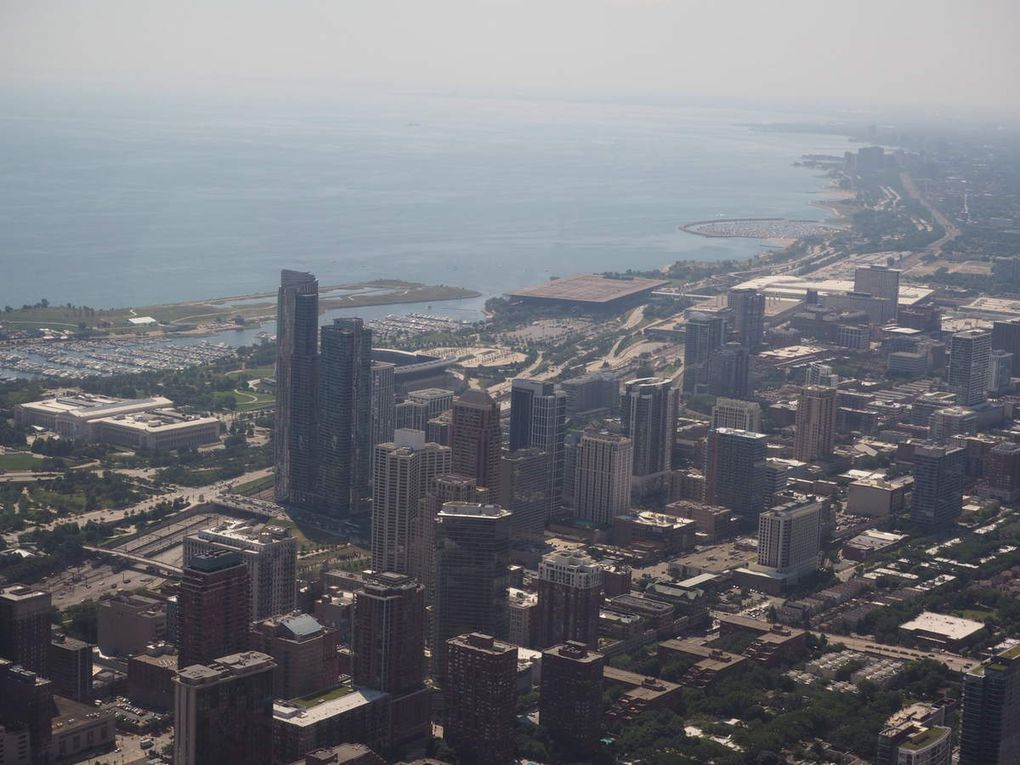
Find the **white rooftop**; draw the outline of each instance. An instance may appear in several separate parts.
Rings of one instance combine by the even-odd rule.
[[[917,617],[901,625],[901,629],[912,631],[922,631],[938,635],[953,640],[963,640],[984,628],[983,623],[967,619],[927,611],[922,613]]]

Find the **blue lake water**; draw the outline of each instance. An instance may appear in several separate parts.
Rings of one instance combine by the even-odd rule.
[[[433,310],[473,319],[484,298],[557,276],[581,272],[654,268],[681,258],[714,259],[751,256],[763,245],[751,239],[706,239],[676,230],[679,224],[705,218],[770,216],[821,219],[827,212],[811,205],[827,185],[818,172],[792,165],[804,153],[841,153],[851,145],[835,135],[754,131],[741,124],[808,119],[803,115],[750,113],[733,110],[554,101],[438,97],[390,97],[325,105],[139,102],[3,96],[0,112],[0,305],[32,303],[40,299],[101,307],[135,306],[273,290],[282,267],[310,270],[326,285],[386,277],[470,287],[483,293],[482,299],[433,304]],[[427,308],[426,305],[373,307],[356,312],[367,317]]]

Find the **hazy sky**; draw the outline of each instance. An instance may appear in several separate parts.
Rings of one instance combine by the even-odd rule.
[[[350,85],[477,91],[655,95],[792,104],[824,103],[858,110],[894,106],[948,112],[976,109],[1015,113],[1020,109],[1020,0],[358,0],[0,0],[0,84],[43,89],[52,85],[113,90],[328,92]]]

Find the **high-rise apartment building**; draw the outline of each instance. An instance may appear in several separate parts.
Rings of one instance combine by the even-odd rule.
[[[358,510],[368,493],[371,446],[371,333],[359,318],[341,318],[322,328],[318,406],[318,476],[319,510],[334,517],[342,517]]]
[[[0,658],[5,658],[25,669],[43,675],[47,673],[48,648],[51,637],[51,597],[49,593],[23,585],[16,584],[0,588]]]
[[[339,680],[339,665],[338,656],[339,636],[335,629],[323,625],[309,614],[297,612],[282,616],[276,616],[256,623],[251,627],[250,649],[269,655],[276,664],[273,680],[273,694],[275,698],[288,699],[303,697],[335,686]]]
[[[510,539],[510,513],[499,506],[448,501],[436,517],[436,583],[433,650],[440,655],[432,657],[441,675],[445,666],[443,652],[446,641],[453,637],[475,631],[503,638],[509,633],[507,598]]]
[[[673,387],[671,379],[643,378],[629,381],[625,383],[620,406],[624,432],[631,441],[633,453],[632,464],[632,475],[641,477],[662,474],[671,468],[672,447],[675,440],[677,411],[679,404],[679,391]]]
[[[52,762],[51,751],[53,720],[59,713],[54,701],[54,689],[51,681],[4,658],[0,658],[0,736],[4,740],[3,763],[42,765]]]
[[[544,555],[540,563],[537,583],[538,599],[538,645],[543,648],[571,640],[594,648],[598,643],[598,620],[603,598],[603,569],[589,556],[581,550],[557,550]]]
[[[831,456],[833,452],[837,413],[837,389],[820,386],[804,386],[798,398],[798,407],[796,417],[794,443],[794,458],[801,461],[808,462],[825,459]]]
[[[1020,687],[1020,645],[1000,653],[964,675],[963,683],[959,765],[1011,765],[1020,761]]]
[[[92,694],[92,678],[93,662],[92,645],[62,634],[55,634],[49,646],[48,655],[48,674],[54,685],[55,690],[59,695],[79,701],[90,702]]]
[[[597,747],[602,729],[602,694],[604,663],[603,655],[578,642],[566,642],[543,651],[540,693],[540,723],[560,749],[570,753],[572,759],[589,757]]]
[[[426,443],[422,431],[397,429],[393,442],[380,444],[375,449],[374,466],[371,544],[372,568],[377,571],[392,571],[406,574],[411,572],[414,541],[418,534],[420,503],[435,476],[449,473],[451,468],[451,448],[432,443]]]
[[[834,371],[832,366],[816,362],[809,363],[805,371],[805,378],[804,382],[806,386],[814,386],[837,387],[839,383],[839,377]]]
[[[976,434],[978,429],[978,415],[973,409],[966,407],[954,406],[935,410],[931,415],[928,423],[930,440],[936,443],[948,443],[954,436]]]
[[[765,296],[752,288],[736,288],[729,291],[727,297],[727,306],[732,313],[733,329],[737,340],[746,347],[750,354],[755,355],[760,352],[763,342],[764,328]]]
[[[470,389],[454,400],[452,411],[451,433],[452,459],[452,472],[476,479],[478,485],[488,488],[496,497],[499,492],[501,445],[500,410],[498,403],[485,391],[480,389]]]
[[[550,471],[553,467],[552,461],[546,452],[536,448],[527,448],[509,452],[504,452],[501,459],[500,493],[497,502],[511,513],[512,533],[515,539],[537,541],[542,539],[550,508],[548,493],[553,490],[549,477]]]
[[[700,394],[708,392],[708,364],[711,353],[724,344],[726,331],[726,322],[722,316],[696,312],[689,316],[686,323],[684,349],[683,393],[688,394]]]
[[[633,447],[631,440],[621,435],[603,432],[585,432],[576,448],[576,462],[574,484],[575,512],[576,517],[598,526],[606,526],[612,523],[613,518],[628,513],[630,506]]]
[[[255,622],[278,614],[290,613],[296,609],[297,553],[297,541],[286,528],[243,521],[230,521],[186,537],[184,541],[184,560],[185,566],[197,555],[220,550],[237,551],[248,570],[251,596],[250,619]]]
[[[387,362],[372,361],[370,366],[371,384],[370,427],[371,431],[370,446],[374,448],[378,444],[388,442],[393,439],[395,427],[395,365]]]
[[[619,393],[619,381],[611,375],[597,373],[569,379],[559,385],[566,395],[566,411],[567,417],[575,417],[580,414],[601,410],[614,410],[618,403]]]
[[[990,395],[996,395],[1010,388],[1013,371],[1014,355],[1006,351],[993,348],[990,353],[987,389]]]
[[[426,633],[424,587],[408,575],[391,572],[367,574],[364,588],[356,593],[354,622],[352,630],[352,677],[355,685],[372,688],[397,696],[420,689],[424,683]]]
[[[762,432],[761,409],[757,402],[722,397],[717,399],[712,411],[711,427],[736,429],[754,432]]]
[[[397,406],[397,415],[396,428],[426,430],[429,421],[438,417],[452,408],[455,393],[451,390],[437,388],[427,388],[409,392],[405,400]]]
[[[899,286],[901,271],[877,265],[872,265],[855,269],[854,282],[854,292],[867,294],[888,301],[891,307],[891,318],[895,319],[897,314]]]
[[[444,738],[458,755],[458,761],[470,765],[509,765],[514,759],[514,724],[517,696],[516,674],[517,670],[517,647],[484,634],[470,633],[449,639],[446,643],[448,671],[444,687],[446,718],[444,728]]]
[[[990,495],[1007,503],[1013,503],[1020,499],[1020,444],[1009,442],[1002,442],[995,445],[989,450],[986,476]]]
[[[750,353],[746,347],[736,342],[728,342],[711,352],[709,358],[707,372],[707,392],[711,395],[746,399],[751,397],[752,393]]]
[[[219,550],[194,556],[184,567],[178,596],[180,616],[179,666],[183,668],[196,664],[207,664],[222,656],[247,650],[249,641],[250,600],[248,571],[237,552]]]
[[[766,473],[767,439],[764,434],[724,428],[709,430],[706,452],[705,487],[705,504],[733,509],[745,529],[757,528],[758,515],[766,508],[767,498]]]
[[[252,651],[219,657],[210,663],[187,666],[179,671],[175,678],[174,765],[222,765],[226,763],[244,763],[248,765],[269,765],[273,760],[273,674],[275,666],[271,656]]]
[[[795,580],[817,570],[821,540],[821,503],[813,500],[796,501],[769,509],[759,515],[758,554],[756,570],[784,580]]]
[[[516,379],[512,381],[509,444],[511,452],[527,449],[536,449],[545,453],[549,462],[547,474],[548,487],[545,491],[548,513],[554,512],[561,503],[564,479],[567,395],[552,383],[526,379]]]
[[[425,587],[426,602],[432,604],[435,598],[436,534],[436,519],[444,504],[448,502],[464,502],[484,505],[489,503],[490,494],[487,489],[478,486],[474,478],[452,474],[435,476],[420,504],[419,521],[413,545],[412,562],[412,576]]]
[[[317,464],[315,451],[317,444],[318,370],[318,282],[312,274],[287,270],[281,272],[281,284],[278,294],[277,326],[276,399],[275,433],[276,499],[281,502],[312,506],[316,498]]]
[[[947,375],[948,389],[956,394],[959,404],[969,406],[986,400],[990,352],[992,347],[991,332],[975,329],[955,333],[952,337],[950,348],[950,357]]]
[[[915,446],[913,462],[914,485],[911,500],[911,520],[928,530],[942,530],[952,526],[962,511],[962,495],[965,465],[965,450],[960,447],[952,447],[924,444]]]
[[[991,336],[991,348],[1012,354],[1012,376],[1020,376],[1020,319],[1014,319],[1007,321],[994,321]]]

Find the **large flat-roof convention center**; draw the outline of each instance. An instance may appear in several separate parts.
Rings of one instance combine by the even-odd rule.
[[[652,291],[668,283],[667,281],[638,278],[612,278],[595,274],[585,274],[551,280],[542,284],[507,293],[511,299],[529,303],[602,310],[613,310],[647,299]]]

